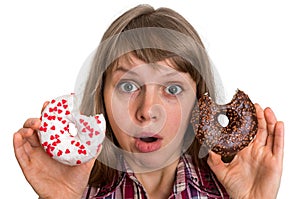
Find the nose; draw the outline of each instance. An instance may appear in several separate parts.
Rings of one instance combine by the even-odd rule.
[[[141,93],[137,96],[136,103],[137,108],[136,111],[136,117],[139,122],[145,122],[155,121],[159,119],[161,115],[161,108],[162,108],[161,104],[161,100],[159,94],[159,90],[156,85],[144,85],[142,90]]]

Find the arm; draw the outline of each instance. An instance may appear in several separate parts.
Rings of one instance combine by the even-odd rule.
[[[231,197],[236,199],[241,198],[254,198],[259,199],[272,198],[276,198],[280,184],[281,177],[282,173],[283,161],[284,135],[284,127],[283,122],[277,121],[275,115],[271,109],[267,107],[264,111],[258,104],[255,105],[258,119],[258,131],[256,137],[252,143],[237,154],[231,163],[227,164],[223,163],[220,156],[212,152],[209,153],[208,164],[219,180],[223,185]]]

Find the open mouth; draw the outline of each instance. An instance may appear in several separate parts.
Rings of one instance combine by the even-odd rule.
[[[154,137],[143,137],[138,139],[142,140],[141,141],[149,143],[154,142],[158,140],[158,138]]]
[[[135,140],[135,145],[136,149],[140,152],[146,153],[147,152],[152,152],[157,150],[161,147],[162,143],[162,139],[161,137],[156,135],[157,136],[146,136],[136,137]]]

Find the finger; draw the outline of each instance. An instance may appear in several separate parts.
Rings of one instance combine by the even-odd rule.
[[[34,129],[30,128],[21,128],[18,132],[22,137],[24,143],[23,144],[26,142],[27,142],[33,147],[39,147],[40,145],[39,139],[37,135],[37,134]]]
[[[17,133],[21,136],[24,141],[29,138],[29,137],[33,135],[34,131],[32,128],[21,128]]]
[[[275,135],[274,129],[275,131],[275,125],[277,121],[277,120],[274,113],[271,109],[272,108],[266,108],[264,112],[265,118],[266,118],[267,126],[267,130],[268,134],[267,141],[266,145],[268,146],[271,151],[273,149],[274,133]]]
[[[274,141],[273,150],[272,150],[274,155],[278,157],[283,158],[284,140],[284,123],[282,122],[277,122],[275,126],[274,135]]]
[[[210,150],[209,155],[207,162],[211,169],[220,181],[225,178],[225,177],[227,170],[225,163],[221,160],[221,156],[211,151]]]
[[[38,130],[40,126],[41,122],[40,119],[36,118],[30,118],[26,120],[23,126],[25,128],[30,128],[34,130]]]
[[[30,159],[27,153],[26,152],[25,148],[23,146],[25,142],[23,138],[23,137],[20,132],[18,132],[14,134],[13,139],[13,143],[15,155],[18,162],[22,169],[25,168],[26,168],[30,161]]]
[[[255,142],[259,144],[260,145],[264,145],[266,144],[266,140],[268,135],[266,128],[266,122],[263,109],[262,109],[260,105],[256,103],[255,106],[256,110],[256,114],[258,122],[258,128],[255,140]]]

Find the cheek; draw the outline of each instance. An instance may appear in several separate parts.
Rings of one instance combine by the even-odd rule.
[[[129,100],[122,98],[116,94],[115,93],[113,88],[112,87],[108,89],[107,89],[105,93],[106,94],[104,98],[105,100],[105,105],[108,118],[110,122],[112,128],[114,132],[117,131],[128,129],[127,125],[130,124],[131,119],[129,110]]]
[[[167,133],[169,134],[176,135],[174,134],[179,133],[178,131],[182,128],[180,128],[184,123],[184,114],[182,109],[177,107],[170,107],[167,111],[166,109],[167,115],[165,127]]]
[[[119,100],[115,98],[112,103],[111,110],[111,117],[108,119],[113,120],[113,121],[115,125],[114,131],[118,131],[116,133],[120,132],[120,134],[125,134],[129,136],[133,136],[135,132],[136,132],[138,127],[134,122],[134,109],[130,107],[129,103],[123,100]]]
[[[167,121],[165,126],[166,130],[166,132],[173,135],[174,138],[175,134],[179,134],[183,135],[185,132],[187,127],[190,120],[190,115],[192,108],[191,104],[193,104],[192,101],[191,102],[187,102],[184,104],[181,103],[181,105],[175,106],[170,106],[167,111]]]
[[[121,100],[115,98],[113,99],[112,100],[110,110],[112,117],[116,122],[117,123],[122,123],[126,122],[127,119],[128,121],[129,110],[128,103],[125,102]]]
[[[108,108],[107,113],[108,119],[112,130],[118,142],[122,149],[129,150],[128,144],[128,140],[131,138],[127,135],[129,134],[124,133],[122,129],[120,127],[120,122],[115,119],[117,117],[122,117],[120,116],[116,116],[116,113],[113,114],[111,108]],[[119,113],[122,115],[122,114],[121,110]],[[127,123],[123,121],[122,123]]]

